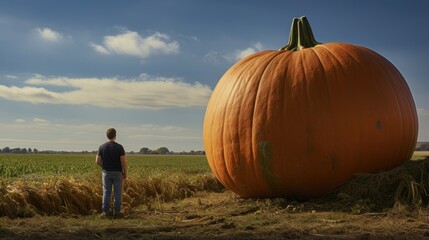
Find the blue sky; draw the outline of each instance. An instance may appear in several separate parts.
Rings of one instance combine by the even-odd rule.
[[[331,0],[323,1],[232,1],[222,0],[202,1],[194,0],[114,1],[43,1],[1,0],[0,8],[0,147],[28,147],[46,150],[96,150],[105,139],[104,131],[109,127],[115,127],[118,131],[118,141],[124,145],[127,151],[138,151],[142,146],[154,149],[163,146],[175,151],[203,150],[202,130],[205,107],[211,92],[224,72],[240,58],[257,51],[279,48],[287,43],[291,21],[293,17],[307,16],[312,26],[315,37],[320,42],[344,42],[367,47],[381,54],[394,64],[404,76],[412,92],[419,114],[419,141],[429,141],[429,0],[374,0],[352,1]]]

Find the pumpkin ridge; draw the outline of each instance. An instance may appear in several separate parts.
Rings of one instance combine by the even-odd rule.
[[[288,111],[289,100],[287,96],[291,91],[291,85],[292,81],[290,80],[293,70],[293,68],[290,63],[294,61],[297,53],[293,51],[282,51],[282,53],[278,58],[274,59],[273,67],[270,69],[273,74],[269,77],[276,80],[271,82],[275,86],[266,94],[268,95],[267,104],[269,109],[277,109],[281,112],[276,111],[273,114],[277,113],[278,122],[285,124],[290,118]],[[286,177],[291,175],[279,169],[291,169],[287,161],[286,157],[279,159],[277,154],[274,152],[282,152],[290,145],[286,142],[278,146],[278,134],[275,133],[268,127],[269,134],[258,142],[259,155],[264,155],[273,160],[267,162],[267,159],[261,159],[260,163],[261,167],[269,181],[270,186],[273,190],[273,195],[277,196],[282,195],[287,187],[283,184]],[[268,122],[264,125],[277,124],[275,119]],[[288,134],[284,130],[281,134]],[[269,110],[272,114],[274,110]]]
[[[316,48],[311,48],[312,51],[316,57],[318,64],[319,68],[322,68],[323,77],[325,89],[327,96],[327,109],[329,110],[328,119],[327,121],[331,123],[331,124],[335,122],[334,119],[333,109],[332,98],[331,100],[332,95],[330,87],[330,83],[329,78],[327,74],[327,70],[321,58],[316,50]],[[329,154],[329,160],[331,163],[331,167],[332,171],[336,173],[338,162],[338,156],[337,150],[339,145],[338,142],[338,134],[336,128],[334,132],[333,130],[331,133],[332,138],[334,139],[331,145],[331,149],[328,154]]]
[[[222,81],[214,92],[213,94],[214,98],[218,97],[219,98],[227,97],[227,103],[224,103],[221,105],[216,104],[213,108],[219,108],[226,107],[221,110],[221,114],[216,114],[221,116],[214,123],[222,123],[222,137],[218,138],[220,142],[219,142],[222,149],[222,161],[214,161],[216,165],[223,174],[218,174],[224,185],[229,186],[231,190],[241,195],[248,194],[246,189],[245,194],[243,188],[236,185],[241,182],[236,179],[231,178],[231,176],[238,176],[234,174],[235,169],[230,168],[231,163],[230,159],[225,157],[225,154],[230,155],[229,150],[224,150],[226,139],[225,131],[227,131],[225,122],[230,116],[227,114],[230,109],[231,102],[234,98],[234,96],[226,94],[230,93],[234,93],[237,86],[241,82],[247,82],[249,80],[243,79],[246,77],[240,77],[244,74],[246,74],[247,70],[253,68],[254,64],[252,59],[263,56],[267,54],[273,55],[276,51],[265,51],[255,55],[251,56],[237,63],[236,67],[231,68],[222,78]],[[225,93],[224,87],[228,87],[228,83],[225,81],[233,82],[234,86],[230,88],[228,93]],[[207,132],[207,136],[214,133],[212,129],[212,133]],[[208,116],[208,118],[216,116],[215,115],[211,116]],[[214,110],[211,112],[215,112],[218,110]],[[210,127],[213,129],[214,125]],[[213,107],[210,104],[209,107]],[[210,145],[211,148],[214,145]],[[219,166],[220,163],[223,166]],[[237,81],[236,81],[238,79],[240,82]]]
[[[257,96],[260,94],[260,90],[261,84],[268,66],[270,66],[274,60],[274,59],[283,54],[283,52],[277,52],[270,60],[266,62],[262,72],[259,78],[259,82],[257,88],[255,92],[255,100],[253,105],[251,129],[251,138],[252,136],[251,145],[251,152],[253,152],[255,163],[252,164],[255,166],[260,166],[261,160],[259,157],[260,156],[259,149],[259,139],[257,139],[257,129],[255,134],[255,120],[254,116],[255,116],[257,102],[261,99]],[[270,176],[262,171],[258,168],[259,171],[256,171],[256,177],[261,176],[262,178],[266,183],[265,185],[267,185],[270,189],[271,193],[273,192],[273,188],[270,183],[272,181],[271,176]],[[256,155],[255,152],[255,147],[256,149]]]
[[[241,69],[241,67],[237,77],[238,81],[235,81],[231,91],[232,92],[234,93],[229,96],[228,97],[228,102],[227,106],[233,105],[229,103],[230,99],[235,99],[239,91],[235,90],[236,86],[238,86],[243,85],[246,90],[250,81],[245,81],[241,76],[247,72],[247,71],[253,67],[253,65],[252,64],[248,64],[245,68]],[[239,182],[236,183],[236,181],[232,180],[234,183],[236,189],[243,194],[243,192],[247,192],[249,190],[247,189],[244,190],[242,186],[238,186]],[[242,141],[240,141],[240,138],[232,138],[237,141],[237,145],[239,150],[241,147]],[[253,56],[251,56],[245,60],[240,64],[246,64],[244,63],[248,62],[252,63]],[[243,106],[244,104],[245,97],[244,96],[238,106]],[[246,166],[251,166],[252,169],[253,167],[253,172],[254,172],[256,172],[254,168],[253,164],[249,164]],[[243,108],[239,107],[238,110],[237,115],[240,115],[241,109]],[[239,123],[233,124],[238,127],[240,123],[238,119],[235,121]],[[229,107],[225,107],[225,112],[229,112]],[[224,121],[227,119],[226,114],[224,116]],[[228,171],[228,176],[231,176],[230,171]],[[258,174],[254,173],[255,178]],[[224,136],[222,139],[224,140]],[[222,144],[224,147],[224,143]],[[226,158],[223,159],[226,160]]]
[[[412,98],[406,97],[406,95],[411,95],[411,92],[408,86],[405,81],[397,81],[395,86],[391,81],[387,81],[392,87],[396,102],[398,105],[398,112],[401,116],[401,147],[399,148],[400,152],[405,151],[402,149],[413,149],[416,143],[415,139],[406,136],[405,134],[412,132],[414,133],[414,136],[418,131],[418,120],[413,116],[416,116],[415,104]],[[383,57],[373,51],[369,49],[365,53],[378,61],[377,67],[379,65],[381,69],[389,79],[402,78],[403,80],[403,77],[394,65],[389,62]],[[405,123],[412,120],[413,124],[411,124],[412,131],[408,131],[404,130],[404,126],[411,126]],[[412,156],[413,152],[412,150],[408,150],[404,157],[408,159]],[[398,98],[400,97],[401,94],[401,98],[405,99],[404,103],[400,102]],[[409,114],[404,114],[403,108],[407,110]],[[404,142],[404,138],[409,141]],[[400,154],[404,156],[404,153]],[[409,116],[409,118],[406,117]]]
[[[209,120],[204,120],[205,123],[204,126],[204,133],[203,134],[210,137],[204,137],[204,142],[210,141],[211,144],[204,144],[205,145],[205,148],[207,148],[206,145],[211,149],[206,149],[207,157],[209,157],[209,155],[216,155],[214,154],[214,144],[213,144],[214,139],[214,135],[211,133],[214,132],[213,129],[215,127],[215,124],[210,124],[210,132],[208,134],[205,126],[208,125],[207,121],[209,121]],[[209,165],[218,180],[225,186],[227,186],[220,174],[219,174],[218,167],[216,166],[217,164],[216,161],[209,161]],[[210,116],[209,114],[214,115],[214,114],[207,111],[209,110],[209,108],[208,107],[205,114],[205,118],[210,119],[210,120],[213,123],[214,120],[213,120],[214,118],[213,116]],[[215,109],[217,109],[218,106],[217,102],[215,106],[211,108],[210,109],[214,109],[214,110],[211,110],[211,112],[215,112]],[[208,106],[210,106],[211,101],[209,100],[209,103]],[[214,96],[212,92],[211,99]],[[208,116],[210,116],[210,118]],[[215,104],[215,103],[212,103]]]
[[[253,150],[250,150],[252,157],[253,158],[247,159],[246,163],[248,168],[253,175],[255,179],[261,179],[259,178],[258,177],[258,172],[256,167],[255,166],[254,162],[257,161],[253,153]],[[242,106],[245,106],[246,97],[243,97],[241,100],[239,105],[241,106],[239,112],[241,112],[242,108]],[[246,145],[245,141],[240,141],[240,138],[237,139],[239,148],[240,149],[241,149],[243,143],[244,147]],[[251,81],[249,79],[245,85],[244,89],[248,89],[249,85]],[[242,72],[241,74],[245,73],[247,70],[247,68],[245,68]],[[275,53],[272,51],[268,52],[268,51],[265,53],[270,54]],[[252,137],[252,132],[251,133],[250,131],[249,136]],[[262,183],[262,184],[266,186],[268,184],[266,183]],[[240,80],[240,81],[244,81],[241,77]],[[237,122],[239,122],[239,118],[237,118]],[[244,195],[250,194],[246,192]],[[238,123],[237,126],[240,126],[240,123]],[[258,184],[261,184],[261,181],[257,181],[260,183]],[[275,56],[274,54],[273,58]],[[253,114],[252,117],[253,119]]]
[[[324,138],[324,131],[318,125],[320,124],[319,119],[323,121],[324,117],[317,114],[317,99],[312,93],[313,89],[319,80],[311,77],[312,71],[309,67],[314,64],[310,59],[314,58],[307,53],[305,54],[300,54],[298,61],[302,74],[302,82],[304,86],[304,103],[305,101],[304,110],[305,108],[303,120],[305,124],[305,131],[304,135],[306,140],[304,145],[305,147],[304,158],[304,162],[301,162],[300,165],[310,166],[310,165],[322,167],[320,162],[324,161],[322,154],[325,153],[319,149],[326,148],[325,143],[320,141],[320,138]],[[308,188],[317,189],[319,188],[321,182],[318,178],[319,174],[315,173],[313,174],[309,174],[307,181],[310,181],[307,185],[307,189],[302,189],[298,190],[299,195],[304,195]]]
[[[354,91],[349,90],[353,88],[355,83],[347,80],[348,77],[345,70],[342,66],[342,60],[336,55],[339,54],[330,49],[331,47],[341,45],[338,43],[330,43],[326,44],[322,44],[318,46],[325,49],[331,58],[337,64],[334,64],[342,67],[336,67],[334,72],[336,76],[335,78],[342,82],[346,91],[354,93]],[[343,153],[344,151],[344,159],[348,159],[353,157],[356,159],[361,159],[361,151],[355,151],[351,152],[348,148],[344,148]],[[360,146],[361,144],[361,138],[356,138],[354,139],[347,139],[349,145]],[[354,100],[358,98],[355,93],[350,99],[349,97],[348,105],[352,105],[353,108],[356,104],[356,100]],[[353,166],[344,166],[347,168],[351,168],[353,169],[358,167],[359,161],[349,161],[345,164],[353,164]],[[359,131],[355,130],[358,128],[352,128],[348,127],[347,130],[350,131],[354,131],[353,135],[357,135]],[[359,122],[354,125],[360,125]],[[339,140],[345,141],[345,139],[341,139]],[[345,113],[350,114],[350,111]],[[345,144],[344,142],[340,144]],[[346,126],[349,124],[345,125]],[[358,148],[360,147],[355,147]]]
[[[378,96],[380,96],[380,102],[383,102],[384,107],[383,109],[384,117],[382,117],[388,121],[391,114],[387,113],[390,104],[386,102],[385,98],[382,98],[383,92],[392,91],[391,96],[392,94],[394,99],[395,105],[395,112],[400,115],[400,129],[396,130],[400,132],[399,136],[402,136],[405,132],[403,128],[404,122],[404,115],[401,109],[401,105],[398,99],[398,90],[402,93],[404,89],[396,89],[388,79],[394,79],[398,78],[398,75],[393,75],[386,69],[392,67],[388,64],[387,60],[378,54],[374,54],[372,50],[359,46],[352,46],[358,49],[360,54],[364,57],[366,61],[375,61],[377,63],[370,67],[372,72],[382,72],[385,78],[378,78],[382,80],[386,80],[382,85],[386,86],[387,85],[391,87],[388,89],[384,88],[382,92],[380,82],[376,81],[371,82],[375,87],[378,91]],[[391,156],[400,156],[404,145],[404,138],[405,137],[400,137],[400,142],[399,147],[396,147],[391,151],[396,153]],[[391,139],[396,136],[389,134],[393,131],[388,131],[385,138],[389,137]],[[386,158],[386,164],[389,164],[390,159]],[[354,56],[350,54],[351,57],[355,57]],[[392,99],[391,97],[387,99]],[[387,142],[386,140],[382,142]],[[396,163],[395,166],[390,167],[396,167]],[[367,70],[368,68],[364,69]]]
[[[331,165],[335,172],[335,177],[331,177],[331,182],[336,182],[345,181],[344,176],[340,173],[346,169],[348,164],[347,160],[350,156],[349,150],[347,148],[341,147],[344,143],[343,135],[341,133],[342,129],[340,127],[345,125],[341,125],[344,118],[344,116],[340,116],[340,121],[337,116],[335,119],[334,115],[337,115],[337,111],[341,109],[341,103],[334,101],[339,96],[333,93],[345,90],[343,89],[338,89],[338,82],[342,82],[344,86],[342,87],[349,89],[350,87],[346,81],[342,81],[346,78],[346,73],[342,67],[333,67],[336,65],[341,63],[340,59],[330,50],[331,43],[327,44],[320,45],[319,44],[317,48],[311,49],[315,52],[319,59],[319,61],[324,70],[325,77],[327,90],[329,97],[329,103],[331,114],[331,120],[335,127],[333,131],[334,140],[333,147],[334,151],[330,156]],[[328,77],[328,71],[320,56],[321,52],[324,52],[325,57],[324,58],[329,60],[329,64],[332,64],[331,68],[329,74],[332,77]]]
[[[222,136],[220,139],[222,139],[221,143],[222,149],[223,160],[222,162],[224,166],[223,168],[226,169],[227,174],[222,174],[223,178],[228,178],[223,181],[225,181],[229,182],[228,186],[230,186],[231,190],[238,192],[242,192],[242,188],[237,185],[236,181],[232,178],[230,177],[233,175],[234,169],[230,169],[228,161],[228,158],[226,157],[225,148],[225,131],[228,130],[224,127],[223,127]],[[243,69],[239,69],[239,73],[237,77],[240,81],[234,81],[230,91],[234,93],[235,87],[244,81],[241,76],[243,74],[250,68],[253,67],[252,64],[252,56],[244,60],[242,64],[247,64],[245,63],[251,62]],[[229,102],[234,98],[233,94],[229,94],[227,99],[226,102],[227,102],[222,115],[223,116],[222,121],[222,126],[226,126],[226,123],[225,123],[228,118],[229,107],[227,107],[233,105]],[[224,87],[227,86],[225,83]],[[222,94],[222,89],[220,91]],[[229,73],[232,74],[233,72]]]
[[[387,63],[388,63],[391,71],[387,71],[387,75],[393,76],[403,79],[403,81],[397,81],[397,83],[401,89],[400,94],[402,98],[405,98],[405,102],[403,107],[400,111],[402,122],[401,126],[403,130],[401,139],[403,143],[405,137],[405,146],[403,145],[400,147],[402,152],[408,149],[407,154],[405,154],[405,159],[410,159],[414,151],[417,139],[418,131],[418,121],[417,114],[414,101],[412,97],[410,90],[406,82],[401,73],[397,70],[395,66],[389,62],[387,62],[383,67],[387,67]],[[403,108],[408,110],[408,114],[404,114]],[[417,137],[407,137],[410,133],[411,134]],[[395,90],[395,95],[398,99],[398,94]],[[412,129],[411,131],[407,130],[410,126]],[[413,124],[406,124],[409,122],[413,122]],[[375,53],[370,52],[374,55]],[[394,70],[393,72],[392,67]]]
[[[390,143],[385,139],[388,134],[384,126],[385,121],[389,121],[386,112],[386,102],[382,97],[379,80],[388,76],[380,73],[380,64],[373,64],[373,61],[378,61],[378,57],[369,57],[366,53],[368,49],[363,47],[351,45],[346,45],[351,49],[345,49],[343,45],[339,45],[339,49],[342,49],[345,54],[355,61],[355,65],[359,72],[366,72],[368,76],[376,76],[379,74],[384,77],[377,77],[374,82],[373,78],[366,81],[366,77],[361,79],[364,81],[363,85],[367,86],[367,88],[373,90],[369,96],[376,100],[371,102],[380,103],[376,108],[369,106],[365,112],[365,115],[372,118],[374,125],[366,122],[359,127],[361,128],[360,132],[371,130],[369,135],[377,138],[377,132],[380,132],[379,137],[381,139],[376,140],[372,138],[367,139],[367,141],[363,141],[362,150],[375,152],[374,148],[381,147],[385,142]],[[379,154],[379,156],[374,155],[374,163],[377,158],[377,164],[386,166],[389,162],[390,158],[391,152],[383,154]],[[365,171],[374,172],[373,168],[382,169],[373,165],[370,169],[365,169],[362,167]],[[385,62],[380,62],[381,65],[385,65]],[[384,119],[383,123],[379,122]],[[359,159],[362,160],[366,160],[366,156],[365,159]]]
[[[311,145],[309,140],[311,132],[311,129],[309,129],[309,121],[308,116],[309,102],[308,98],[309,98],[308,88],[307,77],[305,70],[303,56],[304,55],[300,53],[298,61],[300,66],[300,71],[303,75],[302,80],[300,79],[302,82],[304,86],[305,91],[304,92],[304,109],[306,109],[305,114],[305,116],[303,120],[305,123],[305,135],[307,151],[307,154],[312,151],[312,145]]]
[[[282,122],[286,125],[287,122],[290,121],[290,114],[289,116],[290,109],[288,105],[290,101],[289,97],[287,96],[292,94],[291,88],[292,84],[290,79],[294,68],[290,63],[294,60],[295,52],[289,51],[285,51],[284,53],[288,55],[283,56],[282,60],[282,67],[284,63],[287,63],[286,68],[282,70],[283,81],[283,85],[281,88],[281,92],[284,94],[281,94],[281,100],[282,106],[280,107],[281,111],[281,115],[280,117]],[[289,168],[288,163],[285,158],[280,164],[280,168],[283,169]],[[281,147],[287,148],[287,146],[283,146]]]
[[[366,134],[365,134],[367,127],[365,119],[363,116],[372,116],[372,108],[368,109],[368,107],[362,107],[362,101],[368,98],[361,96],[362,92],[358,92],[354,96],[354,100],[357,106],[359,106],[359,116],[356,118],[359,120],[356,126],[358,130],[359,136],[359,143],[357,149],[357,157],[355,162],[357,170],[366,172],[369,170],[364,168],[368,165],[367,161],[368,147],[366,147],[371,145],[367,142],[375,141],[370,138],[365,138]],[[366,69],[362,69],[362,65],[360,61],[354,57],[355,56],[348,51],[351,51],[342,46],[353,47],[353,45],[341,43],[337,45],[337,51],[341,50],[341,54],[344,54],[344,58],[350,59],[352,63],[354,69],[358,69],[358,72],[366,72]],[[366,86],[372,82],[370,81],[366,81],[365,82],[366,78],[358,78],[359,82],[358,86],[363,85],[363,87],[367,88]],[[354,76],[350,76],[350,78],[354,78]]]
[[[229,174],[220,174],[219,171],[223,172],[223,169],[227,169],[226,165],[226,161],[225,154],[223,147],[222,148],[222,159],[215,161],[209,161],[209,164],[217,178],[224,186],[230,186],[233,182]],[[216,109],[219,108],[219,102],[211,101],[213,97],[213,99],[218,95],[222,94],[223,90],[227,85],[226,84],[222,85],[220,83],[219,87],[224,87],[221,89],[217,89],[217,91],[212,94],[209,101],[208,106],[213,105],[211,109],[214,109],[210,112],[206,112],[206,118],[211,119],[215,118]],[[206,135],[211,135],[210,140],[211,143],[216,140],[213,138],[214,134],[211,134],[216,131],[212,130],[216,127],[216,124],[212,124],[208,127],[210,127],[210,132],[204,131]],[[215,155],[214,144],[212,144],[208,144],[210,148],[209,154]],[[227,109],[225,107],[221,113],[223,119],[224,121]],[[224,74],[230,74],[233,69]],[[222,137],[222,147],[223,145],[223,135]],[[208,124],[205,123],[204,129]],[[225,122],[223,121],[222,123],[224,126]],[[242,61],[247,62],[246,59]],[[234,85],[238,83],[234,82]],[[222,168],[222,170],[218,169]],[[230,96],[227,97],[230,98]],[[206,108],[209,109],[211,108]]]
[[[393,89],[392,94],[398,106],[396,113],[400,115],[400,129],[396,130],[401,132],[399,137],[401,142],[395,150],[399,153],[395,155],[398,162],[401,158],[408,159],[412,156],[412,150],[408,150],[408,154],[404,157],[398,157],[400,156],[404,156],[403,149],[412,149],[415,144],[415,139],[411,136],[416,134],[415,124],[410,124],[414,131],[413,135],[410,130],[404,129],[404,126],[410,126],[409,122],[409,118],[404,117],[404,112],[409,111],[405,116],[411,116],[410,119],[415,119],[413,109],[413,102],[407,95],[411,95],[408,87],[403,77],[389,61],[380,55],[369,49],[364,47],[346,44],[352,48],[368,62],[372,62],[376,61],[378,63],[373,64],[372,71],[384,73],[382,75],[386,81]],[[344,49],[345,44],[340,44],[338,47],[355,60],[361,69],[362,65],[359,60],[356,60],[355,56],[348,51]],[[386,156],[384,165],[388,167],[389,160]],[[403,79],[398,81],[393,82],[397,84],[392,85],[392,81],[389,79]],[[406,103],[399,102],[398,97],[405,100]],[[382,88],[379,87],[377,89],[379,93]],[[396,167],[398,163],[391,163]],[[392,120],[386,116],[386,119]],[[389,114],[390,118],[393,115]],[[384,88],[383,91],[387,91]],[[383,161],[381,159],[377,161]]]
[[[403,107],[409,110],[407,115],[405,116],[409,116],[411,122],[412,121],[413,122],[412,127],[414,135],[417,135],[419,126],[418,125],[418,120],[416,107],[413,97],[412,99],[411,91],[408,85],[402,75],[396,67],[392,64],[391,65],[392,69],[391,73],[388,70],[389,74],[394,74],[396,76],[400,76],[405,81],[399,81],[398,84],[402,91],[401,90],[401,95],[405,98],[408,105]],[[416,144],[417,138],[410,138],[410,145],[408,145],[407,149],[409,149],[407,158],[411,158],[414,148]],[[370,51],[371,54],[377,54],[376,52]],[[400,114],[403,114],[402,110]]]

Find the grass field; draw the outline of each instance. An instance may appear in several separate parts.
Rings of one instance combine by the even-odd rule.
[[[0,239],[213,239],[294,239],[298,238],[313,239],[380,239],[384,238],[415,239],[429,238],[429,220],[427,204],[428,194],[428,179],[427,175],[428,159],[424,160],[429,154],[425,152],[416,152],[411,162],[405,167],[382,174],[362,176],[349,184],[341,191],[311,201],[301,202],[290,199],[242,199],[222,187],[212,175],[204,156],[140,155],[128,155],[130,173],[124,187],[123,209],[126,214],[123,219],[101,219],[97,216],[101,209],[101,173],[93,155],[0,155],[0,229]],[[358,192],[351,190],[369,178],[374,179],[381,179],[388,182],[375,187],[366,185],[365,189],[374,188],[372,192]],[[380,202],[375,196],[375,192],[389,197]],[[393,176],[400,176],[408,181],[402,180],[395,182]],[[392,184],[396,186],[399,190],[391,191]],[[410,171],[417,168],[417,173],[413,175]]]
[[[99,166],[95,164],[95,155],[71,154],[2,154],[0,160],[0,177],[5,178],[16,178],[27,177],[28,175],[49,176],[65,176],[82,177],[100,172]],[[200,174],[210,174],[211,172],[206,160],[205,156],[195,155],[128,155],[127,158],[129,165],[130,173],[130,177],[136,177],[152,175],[160,175],[183,174],[189,175]]]

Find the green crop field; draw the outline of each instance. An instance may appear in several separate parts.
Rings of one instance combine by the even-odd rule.
[[[101,171],[99,167],[95,162],[95,155],[71,154],[2,154],[0,157],[0,178],[18,178],[30,176],[36,177],[53,176],[70,176],[79,178],[97,173]],[[127,158],[129,166],[129,173],[130,177],[140,177],[158,175],[163,175],[167,176],[179,174],[191,175],[200,174],[210,174],[211,172],[205,157],[200,155],[129,155]]]

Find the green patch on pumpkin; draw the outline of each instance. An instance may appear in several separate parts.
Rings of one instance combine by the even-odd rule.
[[[280,181],[279,177],[274,174],[272,170],[273,169],[272,164],[272,144],[266,141],[260,141],[258,144],[258,154],[259,160],[260,170],[264,178],[271,189],[272,192],[279,192],[280,188],[279,179]]]

